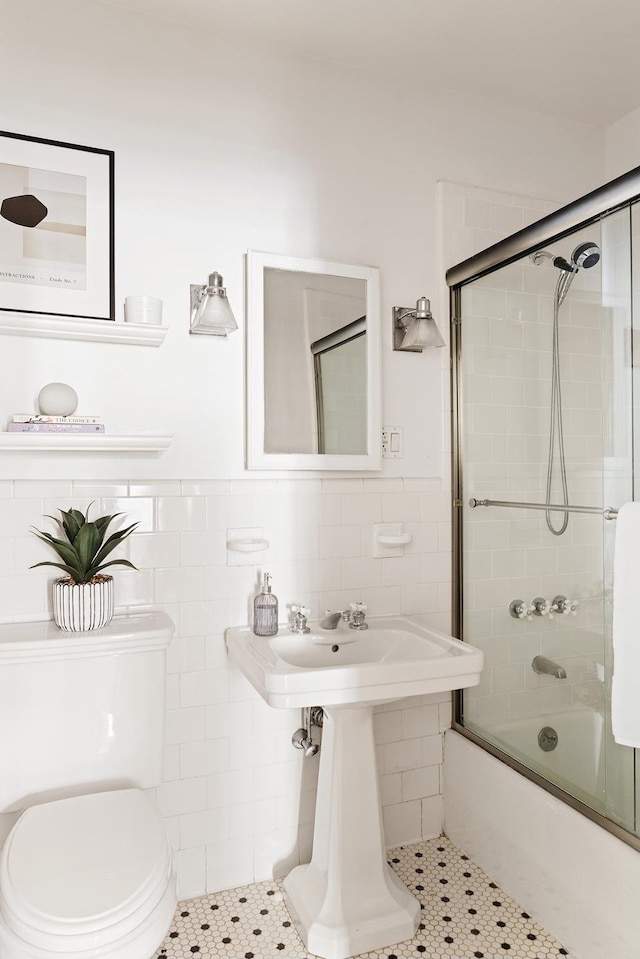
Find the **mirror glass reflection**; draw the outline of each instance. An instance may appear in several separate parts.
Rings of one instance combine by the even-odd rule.
[[[366,368],[366,317],[363,316],[332,334],[310,345],[314,360],[316,395],[316,412],[318,436],[318,452],[342,454],[346,453],[365,454],[367,449]]]
[[[367,375],[367,285],[365,280],[353,277],[266,267],[264,271],[264,452],[270,454],[317,454],[362,455],[367,453],[368,430]]]

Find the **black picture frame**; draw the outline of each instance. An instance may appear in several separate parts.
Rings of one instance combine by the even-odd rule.
[[[0,130],[0,311],[107,320],[115,321],[115,209],[114,204],[115,156],[113,151]]]

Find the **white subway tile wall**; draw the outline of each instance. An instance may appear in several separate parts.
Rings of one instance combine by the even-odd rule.
[[[296,863],[310,859],[318,759],[305,759],[291,746],[290,736],[301,723],[298,710],[271,710],[227,659],[224,632],[229,625],[248,624],[252,599],[263,571],[270,570],[283,621],[288,603],[309,604],[313,617],[361,599],[371,615],[423,614],[422,621],[448,631],[450,624],[450,498],[435,479],[345,479],[134,482],[17,481],[0,484],[0,622],[50,618],[50,584],[56,574],[51,568],[28,569],[34,563],[52,557],[29,528],[54,528],[45,515],[61,508],[93,506],[94,515],[119,510],[141,525],[117,553],[138,565],[139,571],[115,569],[117,610],[161,607],[172,616],[177,630],[167,656],[166,729],[164,782],[152,790],[175,845],[180,897],[184,898],[286,873]],[[379,706],[375,719],[386,843],[394,845],[439,835],[442,827],[441,784],[442,732],[450,723],[450,696],[444,693]],[[259,526],[270,543],[263,565],[228,566],[227,530]],[[413,539],[404,557],[391,560],[371,557],[372,525],[383,520],[404,522]]]

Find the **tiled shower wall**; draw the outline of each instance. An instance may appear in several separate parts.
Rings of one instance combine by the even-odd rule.
[[[139,570],[115,569],[117,606],[132,608],[164,608],[177,624],[167,665],[165,781],[154,791],[175,845],[181,896],[186,897],[280,874],[310,856],[318,758],[305,759],[291,746],[290,736],[301,723],[298,710],[270,710],[227,659],[223,630],[249,621],[249,605],[263,570],[271,571],[282,620],[290,602],[309,604],[314,618],[327,609],[341,609],[353,601],[365,601],[371,615],[415,615],[425,622],[448,631],[450,618],[450,499],[434,479],[350,479],[130,482],[10,481],[0,483],[0,620],[48,618],[51,569],[28,570],[31,564],[53,557],[29,530],[32,526],[52,528],[44,516],[61,508],[93,506],[94,513],[123,511],[127,520],[141,522],[122,552]],[[380,706],[375,719],[386,842],[393,845],[440,834],[442,821],[441,794],[442,731],[450,723],[450,697],[435,695]],[[373,524],[383,522],[402,523],[413,538],[402,557],[373,558]],[[271,543],[259,565],[235,565],[239,554],[227,552],[228,530],[259,532]]]

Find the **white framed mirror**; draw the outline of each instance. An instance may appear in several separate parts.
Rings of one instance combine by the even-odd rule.
[[[247,255],[247,468],[283,470],[380,470],[381,464],[381,355],[379,277],[377,268],[251,251]]]

